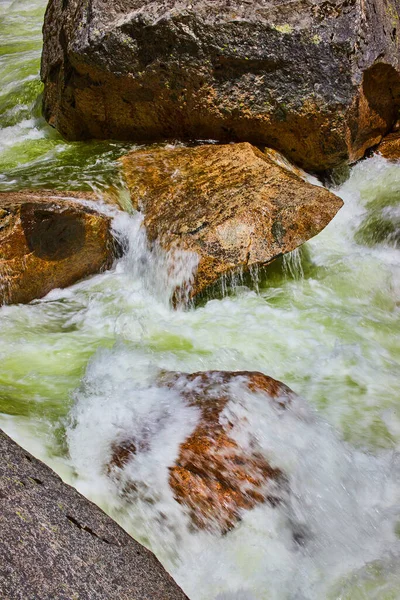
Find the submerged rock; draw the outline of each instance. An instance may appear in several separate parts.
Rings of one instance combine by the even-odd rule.
[[[276,505],[285,497],[287,487],[285,474],[279,469],[272,466],[260,452],[250,447],[241,447],[231,434],[234,426],[237,422],[234,416],[224,412],[231,400],[248,391],[264,394],[266,402],[272,402],[277,410],[285,410],[296,396],[286,385],[258,372],[233,372],[210,371],[190,374],[170,372],[162,373],[157,385],[177,391],[187,405],[199,409],[200,418],[196,428],[180,447],[179,456],[170,468],[169,483],[176,501],[184,506],[195,528],[217,530],[225,532],[232,528],[240,519],[242,512],[264,502]],[[138,440],[131,438],[113,445],[107,471],[109,476],[118,479],[122,471],[137,452]]]
[[[55,192],[51,191],[35,192],[0,192],[0,304],[27,303],[34,299],[41,298],[53,289],[66,287],[89,275],[97,273],[111,266],[114,259],[115,246],[110,229],[110,219],[78,200],[94,200],[92,195],[73,192]]]
[[[237,0],[164,1],[124,0],[109,3],[102,0],[50,0],[44,23],[44,46],[41,75],[44,82],[44,115],[67,139],[112,138],[136,140],[185,139],[215,139],[221,141],[247,141],[276,148],[297,164],[308,170],[322,171],[362,157],[366,149],[378,143],[395,122],[400,104],[399,51],[399,0],[353,0],[299,0],[288,2],[265,0],[244,3]]]
[[[205,145],[192,148],[178,148],[134,151],[121,159],[134,206],[144,213],[144,222],[150,242],[158,241],[165,250],[179,249],[197,253],[199,261],[190,295],[194,296],[223,276],[237,271],[267,264],[284,253],[290,252],[321,231],[330,221],[342,206],[342,200],[327,190],[304,181],[302,174],[286,164],[276,153],[264,153],[247,143],[226,145]]]
[[[390,160],[395,161],[400,160],[400,130],[392,133],[385,137],[379,145],[377,151],[384,157]]]
[[[0,551],[1,561],[0,586],[3,598],[25,600],[29,598],[44,600],[78,599],[115,600],[187,600],[186,596],[164,569],[152,553],[134,540],[105,513],[60,479],[53,471],[20,447],[0,430],[0,484],[2,541]]]

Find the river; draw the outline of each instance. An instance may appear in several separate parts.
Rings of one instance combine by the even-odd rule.
[[[251,286],[239,280],[222,295],[184,311],[169,308],[164,259],[148,253],[139,214],[115,213],[113,228],[127,249],[111,270],[27,305],[0,307],[0,425],[6,432],[118,520],[137,539],[152,549],[192,600],[353,600],[364,599],[394,600],[400,597],[400,165],[374,155],[353,167],[348,179],[334,190],[346,203],[324,232],[253,279]],[[187,431],[191,431],[193,416],[178,397],[161,395],[153,383],[160,368],[191,372],[210,369],[259,370],[286,383],[303,398],[298,409],[279,419],[263,403],[244,398],[242,408],[247,417],[247,430],[237,433],[244,445],[249,434],[256,435],[260,448],[288,473],[291,491],[290,504],[281,507],[259,506],[245,514],[240,524],[226,535],[191,531],[168,486],[168,466]],[[41,119],[39,72],[44,1],[0,0],[0,191],[39,188],[93,190],[99,197],[112,184],[127,198],[115,159],[135,146],[113,142],[67,143]],[[112,440],[133,429],[143,422],[152,436],[152,449],[137,465],[136,480],[151,487],[152,501],[139,497],[127,499],[103,471]],[[293,528],[303,531],[304,544],[293,544]]]

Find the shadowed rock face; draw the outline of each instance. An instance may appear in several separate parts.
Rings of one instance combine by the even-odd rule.
[[[360,158],[368,147],[377,144],[396,119],[400,104],[399,55],[399,0],[297,0],[293,1],[261,0],[242,2],[235,0],[170,0],[166,1],[122,0],[108,3],[104,0],[50,0],[45,18],[42,78],[45,83],[44,115],[68,139],[113,138],[137,140],[184,139],[215,139],[221,141],[244,141],[276,148],[297,164],[309,170],[320,171]]]
[[[284,410],[296,395],[285,385],[259,372],[231,372],[209,371],[190,374],[167,372],[159,376],[158,385],[176,390],[188,405],[200,409],[200,418],[197,427],[181,446],[178,458],[170,468],[169,482],[176,500],[185,507],[195,528],[228,531],[240,520],[242,511],[264,502],[274,505],[280,503],[285,496],[287,486],[284,472],[270,465],[263,455],[255,450],[241,448],[230,435],[233,425],[228,415],[222,418],[222,414],[233,396],[231,385],[236,383],[242,386],[242,390],[265,394],[265,401],[273,403],[278,410]],[[136,440],[128,439],[112,447],[112,456],[107,468],[109,476],[118,478],[123,468],[136,453]]]
[[[279,256],[294,249],[321,231],[331,220],[343,204],[339,198],[324,188],[312,185],[302,179],[301,174],[286,166],[276,153],[265,154],[247,143],[220,146],[206,145],[198,147],[136,151],[121,159],[134,206],[144,213],[144,222],[150,242],[157,240],[165,250],[177,248],[197,253],[199,262],[191,293],[193,297],[220,278],[240,268],[248,269],[254,266],[267,264]]]
[[[109,517],[70,486],[66,485],[53,471],[20,447],[0,431],[0,484],[2,541],[0,548],[1,571],[0,576],[0,587],[3,599],[16,600],[38,599],[45,600],[147,600],[188,600],[185,595],[163,568],[153,554],[134,540]]]
[[[110,267],[114,258],[115,245],[110,230],[110,219],[77,201],[81,199],[95,200],[91,195],[70,192],[66,193],[45,191],[47,192],[34,192],[0,193],[0,304],[23,303],[42,297],[55,288],[68,286],[85,277]]]

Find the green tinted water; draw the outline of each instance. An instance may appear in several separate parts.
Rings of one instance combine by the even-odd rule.
[[[400,262],[399,251],[400,211],[400,166],[375,157],[354,166],[349,180],[337,190],[346,204],[326,230],[298,251],[259,274],[258,293],[254,280],[250,287],[237,283],[227,296],[203,302],[190,311],[172,311],[161,293],[155,293],[161,266],[144,252],[138,231],[140,223],[137,215],[116,217],[115,227],[129,242],[129,252],[111,271],[27,305],[0,308],[0,422],[4,429],[109,510],[117,510],[126,527],[154,548],[193,598],[214,598],[217,592],[247,589],[245,598],[262,598],[267,580],[263,577],[265,562],[256,571],[250,549],[257,539],[268,560],[272,561],[265,530],[258,539],[249,524],[229,540],[240,556],[236,564],[221,540],[197,540],[199,547],[216,545],[211,557],[224,556],[218,585],[213,583],[200,594],[196,576],[187,577],[188,570],[197,568],[204,581],[215,566],[172,560],[154,530],[148,531],[129,513],[124,512],[98,475],[95,484],[75,456],[77,452],[65,436],[71,432],[70,412],[75,403],[82,407],[82,423],[89,418],[93,433],[81,436],[80,456],[91,449],[95,435],[97,446],[102,446],[103,416],[86,413],[93,397],[86,388],[94,389],[102,371],[108,382],[95,396],[101,408],[103,400],[114,407],[110,421],[124,405],[127,394],[119,396],[119,389],[127,380],[138,378],[151,367],[191,371],[209,369],[260,370],[287,383],[318,411],[322,419],[332,425],[350,453],[361,451],[375,473],[377,459],[391,465],[400,448]],[[116,159],[132,146],[114,142],[67,143],[41,119],[39,70],[44,2],[0,1],[0,191],[28,188],[92,189],[99,193],[110,184],[121,185]],[[363,563],[378,559],[393,542],[390,532],[370,534],[361,542],[371,553],[343,552],[347,565],[337,558],[335,565],[309,565],[319,586],[294,588],[293,578],[280,576],[267,594],[269,598],[322,598],[321,583],[337,576],[339,580],[333,598],[400,598],[396,580],[390,575],[382,585],[382,569],[377,581],[364,586],[363,577],[372,578],[370,566],[363,576]],[[395,513],[400,503],[400,486],[392,473],[386,477],[393,489],[390,506]],[[282,573],[296,572],[293,561],[281,556]],[[326,515],[317,521],[341,519],[328,505]],[[343,474],[330,473],[329,478],[340,489]],[[364,518],[370,499],[358,508],[360,524]],[[326,456],[335,456],[334,443],[327,442]],[[321,497],[328,484],[321,477],[318,481]],[[357,454],[351,454],[355,473],[359,471]],[[353,568],[358,570],[348,583],[342,581]],[[387,509],[387,502],[377,501],[376,510]],[[146,274],[139,269],[144,257],[147,262]],[[293,437],[301,440],[301,431],[293,429]],[[350,585],[361,591],[348,593]],[[335,554],[340,557],[341,540]]]

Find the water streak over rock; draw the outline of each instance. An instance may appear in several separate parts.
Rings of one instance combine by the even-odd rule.
[[[169,483],[177,502],[185,507],[195,528],[227,532],[240,520],[241,512],[265,501],[275,506],[283,500],[286,490],[286,478],[281,470],[270,465],[264,456],[255,449],[241,447],[231,434],[236,420],[224,412],[232,399],[238,399],[243,390],[265,394],[265,402],[272,402],[277,410],[284,410],[296,396],[287,386],[259,372],[233,372],[210,371],[190,374],[169,372],[163,373],[158,380],[158,385],[173,390],[181,396],[187,405],[199,409],[200,417],[198,425],[180,447],[179,456],[170,469]],[[118,478],[123,468],[137,452],[138,440],[128,439],[113,445],[107,471],[110,476]]]

